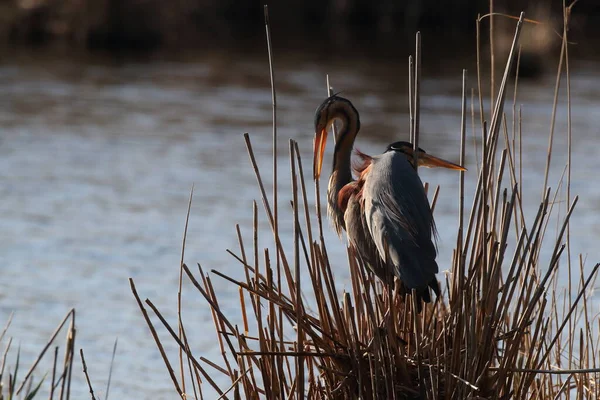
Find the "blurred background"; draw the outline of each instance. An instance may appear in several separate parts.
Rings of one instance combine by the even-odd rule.
[[[495,11],[516,15],[525,10],[528,17],[560,25],[562,19],[561,0],[539,0],[443,0],[403,1],[383,0],[375,2],[364,0],[350,0],[302,1],[298,0],[261,2],[242,0],[175,0],[167,2],[156,0],[1,0],[0,38],[7,45],[28,45],[33,46],[58,45],[76,49],[139,52],[158,50],[204,49],[217,46],[254,47],[264,36],[262,3],[270,4],[272,11],[272,25],[280,44],[289,49],[296,46],[324,49],[331,44],[355,47],[357,43],[368,44],[374,40],[402,42],[406,34],[411,35],[417,30],[429,31],[450,40],[475,32],[475,15],[488,13],[490,4],[494,5]],[[576,6],[576,20],[572,25],[574,36],[582,37],[597,30],[600,16],[600,2],[580,0]]]
[[[195,184],[185,259],[193,267],[197,261],[207,270],[218,269],[235,276],[242,268],[224,250],[239,252],[235,232],[237,222],[250,243],[253,200],[259,196],[241,133],[249,132],[267,185],[271,185],[271,97],[262,3],[254,1],[212,0],[0,0],[0,303],[0,326],[15,312],[9,335],[15,338],[7,363],[14,366],[18,343],[24,368],[31,364],[62,317],[74,306],[77,310],[77,349],[83,347],[95,392],[103,399],[113,343],[119,338],[111,391],[112,398],[172,398],[175,392],[129,288],[128,277],[134,277],[142,298],[150,297],[174,324],[181,243],[190,189]],[[420,147],[448,160],[458,161],[462,68],[468,69],[468,90],[477,89],[475,18],[489,11],[489,1],[472,0],[379,1],[355,0],[305,1],[268,1],[272,28],[278,108],[281,205],[283,222],[290,197],[286,138],[298,139],[305,165],[310,166],[314,110],[326,96],[325,76],[329,73],[333,87],[353,102],[361,114],[362,130],[356,145],[369,154],[381,153],[389,142],[408,139],[408,56],[414,53],[415,31],[422,31],[423,55]],[[569,35],[573,138],[572,193],[581,197],[572,219],[572,257],[583,254],[586,269],[600,258],[600,188],[596,185],[600,131],[600,2],[581,0],[573,7]],[[562,1],[494,1],[496,11],[517,16],[521,10],[541,24],[525,24],[518,95],[510,87],[506,110],[510,135],[522,109],[523,186],[525,207],[535,213],[541,197],[562,31]],[[435,213],[440,236],[439,268],[446,271],[450,264],[457,221],[458,173],[422,170],[423,179],[442,188]],[[194,353],[213,359],[219,358],[207,307],[186,283],[184,290],[184,319]],[[563,65],[549,185],[557,189],[567,161],[567,110]],[[514,32],[515,20],[495,17],[496,80]],[[490,112],[489,18],[481,21],[484,112]],[[467,189],[471,192],[476,180],[480,127],[469,124]],[[344,242],[328,231],[330,260],[341,260],[336,279],[342,288],[349,286]],[[237,289],[215,278],[216,290],[230,294],[229,303],[221,304],[239,322]],[[73,398],[85,398],[87,390],[77,357],[73,380]],[[261,213],[262,247],[271,245],[266,219]],[[560,215],[565,213],[564,185],[555,205]],[[291,239],[292,222],[280,228]],[[48,358],[39,370],[42,374],[51,369]],[[175,347],[166,347],[175,360]],[[478,121],[478,101],[473,106]]]

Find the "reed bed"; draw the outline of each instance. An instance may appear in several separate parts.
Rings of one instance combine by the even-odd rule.
[[[19,398],[29,400],[35,398],[39,398],[41,393],[46,390],[48,399],[69,400],[71,393],[71,378],[72,378],[76,331],[75,324],[75,309],[71,309],[60,322],[41,351],[30,367],[24,374],[21,370],[20,348],[17,352],[14,364],[8,358],[9,352],[13,346],[13,338],[7,335],[12,321],[12,314],[8,319],[4,328],[0,333],[0,342],[4,348],[0,360],[0,400],[10,400]],[[52,347],[51,353],[53,357],[52,370],[43,372],[39,371],[40,363]],[[62,356],[60,352],[60,346],[54,344],[62,331],[66,331],[65,346]],[[82,358],[84,352],[81,350]]]
[[[273,153],[274,194],[269,197],[247,133],[244,138],[275,245],[266,249],[259,246],[259,206],[253,203],[253,236],[244,238],[238,225],[239,250],[231,253],[246,277],[240,281],[216,270],[191,269],[181,261],[180,277],[189,280],[202,296],[212,314],[221,360],[210,360],[197,356],[189,345],[180,310],[176,329],[168,323],[151,300],[141,301],[132,279],[130,285],[164,360],[176,390],[182,398],[203,398],[208,387],[222,398],[397,399],[600,399],[599,319],[589,302],[600,263],[586,270],[582,258],[572,261],[569,248],[569,220],[579,199],[570,194],[570,164],[555,188],[547,187],[554,133],[554,121],[550,131],[545,183],[536,214],[525,215],[522,184],[521,113],[516,104],[518,80],[510,75],[512,65],[518,62],[519,36],[524,20],[523,13],[517,21],[512,46],[500,82],[491,81],[492,100],[486,115],[483,98],[479,34],[478,51],[477,92],[473,92],[470,111],[467,107],[467,74],[463,72],[461,164],[465,162],[467,122],[470,118],[473,131],[480,131],[482,147],[476,150],[480,166],[460,176],[459,213],[450,271],[441,277],[444,296],[418,313],[416,302],[380,282],[363,267],[349,248],[347,262],[350,274],[350,290],[342,292],[333,272],[340,260],[329,260],[323,231],[328,225],[322,216],[320,183],[315,181],[316,209],[311,209],[307,194],[313,185],[296,141],[288,141],[292,188],[292,220],[280,220],[277,207],[277,162]],[[220,297],[213,287],[213,279],[223,279],[238,288],[242,326],[236,325],[220,306]],[[420,40],[417,36],[417,57],[409,61],[411,76],[411,130],[413,141],[418,141]],[[148,313],[154,313],[181,350],[177,368],[172,365]],[[569,8],[565,8],[562,48],[556,83],[556,106],[561,82],[565,76],[569,89],[568,39]],[[293,224],[293,245],[285,247],[278,228],[282,224]],[[514,82],[512,125],[504,109],[510,80]],[[476,181],[473,199],[465,198],[466,179]],[[274,143],[277,139],[275,89],[273,85]],[[546,234],[549,224],[558,224],[557,235]],[[558,212],[558,201],[566,201],[566,212]],[[570,116],[570,89],[567,90],[567,109]],[[541,256],[544,248],[550,248],[550,257]],[[559,281],[559,276],[569,276],[568,281]],[[570,117],[568,135],[571,144]]]
[[[14,362],[9,361],[9,353],[14,347],[13,338],[7,335],[12,321],[13,315],[9,317],[4,328],[0,333],[0,345],[3,345],[4,349],[0,357],[0,400],[6,400],[21,399],[30,400],[39,398],[43,396],[50,400],[69,400],[71,396],[71,386],[75,356],[76,322],[76,309],[71,309],[59,323],[52,334],[27,371],[23,374],[22,370],[20,344]],[[118,341],[116,339],[113,348],[107,383],[103,393],[103,399],[107,400],[110,388],[112,374]],[[81,348],[79,352],[87,385],[92,400],[96,399],[84,356],[84,352]],[[61,333],[65,334],[65,345],[62,351],[60,346],[56,344],[60,337]],[[47,364],[42,361],[52,356],[51,370],[42,370]]]

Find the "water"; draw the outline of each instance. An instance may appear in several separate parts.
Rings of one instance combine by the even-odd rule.
[[[9,332],[21,347],[23,367],[30,365],[60,320],[72,306],[77,310],[77,349],[83,348],[96,392],[103,398],[113,342],[119,340],[111,392],[112,398],[173,398],[174,390],[130,290],[128,278],[133,278],[143,299],[150,298],[175,323],[178,270],[187,203],[192,184],[194,188],[185,259],[187,263],[238,275],[240,266],[224,249],[238,249],[234,226],[237,222],[248,239],[251,232],[252,200],[260,198],[245,150],[242,132],[249,132],[268,188],[271,182],[271,98],[265,54],[233,58],[224,53],[211,53],[196,61],[127,63],[115,64],[95,61],[33,60],[19,58],[0,66],[0,247],[1,261],[0,324],[14,311],[15,317]],[[343,59],[281,55],[276,66],[282,214],[290,199],[286,138],[298,139],[306,166],[310,166],[314,109],[323,100],[325,73],[331,73],[334,86],[352,100],[361,113],[363,129],[356,144],[366,153],[380,153],[390,141],[407,139],[405,62],[360,61],[349,64]],[[572,63],[573,149],[572,192],[582,197],[573,216],[572,252],[587,254],[587,267],[600,258],[597,241],[600,236],[600,188],[595,184],[600,113],[600,84],[595,75],[599,65],[592,62]],[[457,161],[460,120],[460,69],[473,67],[471,60],[456,61],[444,70],[430,67],[422,86],[421,147],[444,158]],[[524,188],[527,207],[535,211],[541,193],[555,77],[549,75],[536,82],[521,82],[518,103],[523,105]],[[435,215],[440,235],[440,268],[449,264],[456,224],[458,175],[451,171],[422,171],[422,176],[434,185],[443,184]],[[184,319],[194,353],[216,359],[218,351],[207,306],[186,283],[184,290]],[[550,184],[555,188],[566,161],[566,105],[560,101]],[[237,316],[237,289],[215,277],[215,289],[223,295],[222,308]],[[73,398],[85,398],[87,390],[78,357],[74,366]],[[344,259],[344,245],[327,229],[331,259]],[[470,193],[476,178],[475,156],[470,138],[467,177]],[[349,286],[344,262],[335,274],[341,288]],[[270,245],[268,229],[260,201],[263,246]],[[281,225],[285,237],[291,237],[291,223]],[[173,346],[166,347],[174,362],[176,353]],[[16,354],[11,352],[8,364],[13,365]],[[39,371],[49,370],[49,359]]]

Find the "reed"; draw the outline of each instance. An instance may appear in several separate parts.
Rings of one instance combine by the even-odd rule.
[[[5,327],[0,333],[0,344],[4,343],[2,339],[7,338],[0,361],[0,400],[6,399],[10,400],[20,398],[29,400],[40,396],[40,390],[47,390],[49,399],[69,399],[71,392],[71,383],[75,345],[76,330],[75,325],[75,309],[71,309],[61,321],[33,363],[21,379],[21,373],[20,348],[17,352],[16,357],[13,365],[8,359],[9,352],[13,345],[13,339],[7,335],[12,319],[12,314],[6,323]],[[63,356],[61,361],[59,354],[60,347],[56,344],[53,348],[53,365],[52,370],[43,372],[42,378],[34,377],[40,363],[65,327],[66,325],[66,343]]]
[[[175,387],[182,399],[193,395],[182,390],[186,381],[193,383],[195,398],[202,398],[208,386],[222,398],[258,398],[503,399],[600,399],[599,336],[600,319],[590,309],[590,295],[600,264],[596,264],[587,275],[581,256],[578,264],[563,252],[569,244],[568,223],[579,198],[570,195],[570,173],[556,184],[559,189],[544,188],[536,214],[528,214],[522,201],[525,190],[522,186],[521,112],[513,116],[511,136],[504,107],[513,63],[517,62],[519,35],[524,19],[521,13],[501,80],[489,82],[493,92],[489,115],[484,114],[481,73],[477,77],[480,118],[477,127],[473,92],[471,96],[472,131],[481,130],[482,149],[475,149],[481,167],[460,176],[459,207],[456,242],[449,274],[442,276],[445,292],[442,300],[424,306],[420,314],[410,296],[403,298],[396,288],[386,287],[363,267],[349,248],[347,262],[350,273],[349,291],[341,291],[324,241],[319,182],[315,184],[317,207],[312,211],[307,196],[309,187],[297,141],[289,140],[292,221],[273,215],[277,196],[268,197],[248,134],[243,135],[275,246],[264,250],[259,247],[258,206],[253,204],[254,223],[252,237],[244,238],[238,225],[239,251],[231,252],[246,278],[238,280],[216,270],[206,273],[199,264],[197,271],[181,263],[182,272],[206,301],[215,325],[216,339],[223,359],[216,361],[197,356],[150,300],[141,301],[132,279],[131,288],[160,350]],[[151,308],[188,360],[187,372],[181,362],[179,378],[172,368],[146,308]],[[219,305],[219,295],[213,288],[212,279],[224,279],[239,289],[241,326],[236,326]],[[465,162],[467,122],[467,71],[462,76],[461,162]],[[415,86],[411,125],[415,138],[418,131],[419,56],[409,69]],[[556,94],[558,98],[563,64],[568,78],[568,8],[565,8],[565,23]],[[277,226],[287,222],[294,226],[292,248],[285,248]],[[477,181],[470,209],[466,209],[465,180]],[[555,206],[562,198],[562,186],[567,186],[567,211],[561,216]],[[568,269],[569,282],[559,282],[558,270]],[[551,222],[559,227],[554,238],[545,233]],[[228,378],[226,386],[216,383],[215,375]],[[310,284],[301,286],[300,275],[307,276]],[[552,249],[548,258],[541,253],[546,248]],[[570,90],[567,91],[567,107],[570,111]],[[553,133],[551,128],[548,167]],[[516,103],[517,84],[512,100]]]
[[[60,322],[30,367],[21,379],[21,359],[20,347],[17,351],[14,363],[9,360],[9,354],[14,346],[12,337],[7,336],[12,320],[13,314],[9,317],[4,328],[0,333],[0,343],[5,348],[0,358],[0,400],[6,400],[20,399],[31,400],[44,396],[50,400],[67,400],[71,398],[71,386],[75,353],[76,325],[76,309],[71,309]],[[108,399],[118,340],[115,340],[113,348],[108,378],[103,398],[104,400]],[[96,399],[84,356],[83,348],[79,351],[85,378],[92,400]],[[55,344],[62,333],[66,333],[65,338],[66,343],[63,352],[62,361],[59,355],[60,346]],[[42,370],[42,360],[50,356],[50,352],[52,357],[52,370]],[[2,343],[6,337],[6,344]],[[52,346],[53,351],[49,352]]]

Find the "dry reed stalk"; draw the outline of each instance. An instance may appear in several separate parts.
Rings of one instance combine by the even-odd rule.
[[[524,216],[522,178],[521,109],[516,119],[514,103],[511,135],[504,110],[509,72],[517,57],[519,33],[524,19],[521,13],[505,69],[497,90],[492,87],[491,115],[485,116],[481,90],[480,53],[478,45],[478,79],[482,151],[469,217],[465,211],[465,175],[461,173],[459,194],[459,221],[451,271],[446,277],[446,298],[427,305],[417,314],[414,296],[403,297],[397,288],[386,287],[363,267],[349,248],[350,287],[342,293],[326,250],[319,196],[315,215],[310,214],[299,143],[289,142],[293,244],[293,250],[288,258],[271,206],[277,202],[267,197],[248,134],[244,137],[276,248],[260,250],[257,204],[253,204],[253,234],[248,249],[237,225],[239,255],[229,251],[245,272],[241,281],[213,269],[210,275],[199,269],[200,279],[185,265],[181,268],[210,307],[223,360],[221,364],[195,357],[150,301],[146,301],[205,382],[195,379],[200,387],[207,382],[221,398],[305,398],[466,399],[555,399],[565,395],[580,400],[597,398],[600,319],[589,310],[589,298],[600,264],[584,275],[583,260],[580,264],[581,279],[567,282],[562,300],[556,295],[562,288],[557,271],[565,261],[563,256],[569,221],[578,199],[567,188],[568,209],[562,218],[553,206],[559,199],[562,177],[555,192],[546,187],[533,222]],[[232,324],[221,308],[211,282],[211,274],[239,287],[243,331]],[[420,52],[418,35],[414,81],[413,138],[417,142]],[[461,133],[461,163],[465,161],[467,97],[466,70],[463,74]],[[132,283],[132,289],[169,369],[176,390],[180,387]],[[551,221],[557,221],[556,238],[550,238],[546,233]],[[542,262],[542,248],[553,245],[548,262]],[[212,375],[227,376],[227,385],[220,385]],[[272,267],[273,250],[282,263]],[[474,126],[475,110],[471,103],[471,119]],[[319,182],[315,182],[315,193],[320,196]],[[309,309],[302,295],[315,307]],[[312,231],[315,217],[318,231]],[[309,274],[301,284],[301,274]]]
[[[96,400],[90,378],[88,373],[87,366],[86,362],[85,361],[83,349],[80,349],[80,355],[82,363],[84,373],[89,390],[90,394],[92,400]]]
[[[116,338],[114,344],[112,353],[111,360],[107,382],[105,393],[104,400],[108,400],[109,392],[112,378],[112,374],[113,370],[115,357],[118,343],[118,338]]]
[[[420,111],[420,97],[421,75],[421,70],[422,66],[421,55],[422,51],[421,46],[421,33],[417,31],[415,42],[414,88],[414,101],[412,114],[414,118],[412,125],[413,130],[411,138],[414,150],[413,155],[414,158],[413,165],[418,172],[418,154],[417,150],[419,146]]]
[[[490,35],[489,39],[490,49],[490,105],[493,110],[494,106],[495,84],[495,47],[494,10],[494,0],[489,0],[489,25]]]
[[[408,75],[409,79],[408,86],[408,95],[409,117],[409,141],[414,144],[414,131],[413,98],[413,82],[415,74],[414,70],[413,59],[413,55],[410,55],[408,61]]]
[[[189,219],[193,197],[194,187],[192,186],[190,193],[187,210],[182,241],[182,248],[180,260],[180,264],[178,282],[177,304],[178,326],[178,334],[180,340],[185,340],[185,330],[182,317],[181,309],[183,274],[183,267]],[[181,380],[182,390],[184,393],[186,390],[186,386],[185,373],[183,365],[183,349],[180,348],[179,353],[179,363]],[[195,386],[192,379],[192,384],[194,387],[194,392],[197,396]],[[189,358],[188,360],[188,367],[190,367]]]
[[[333,88],[330,83],[330,79],[328,74],[326,76],[327,94],[328,98],[334,94]],[[337,140],[337,129],[334,123],[332,127],[333,139],[334,145],[336,144]]]

